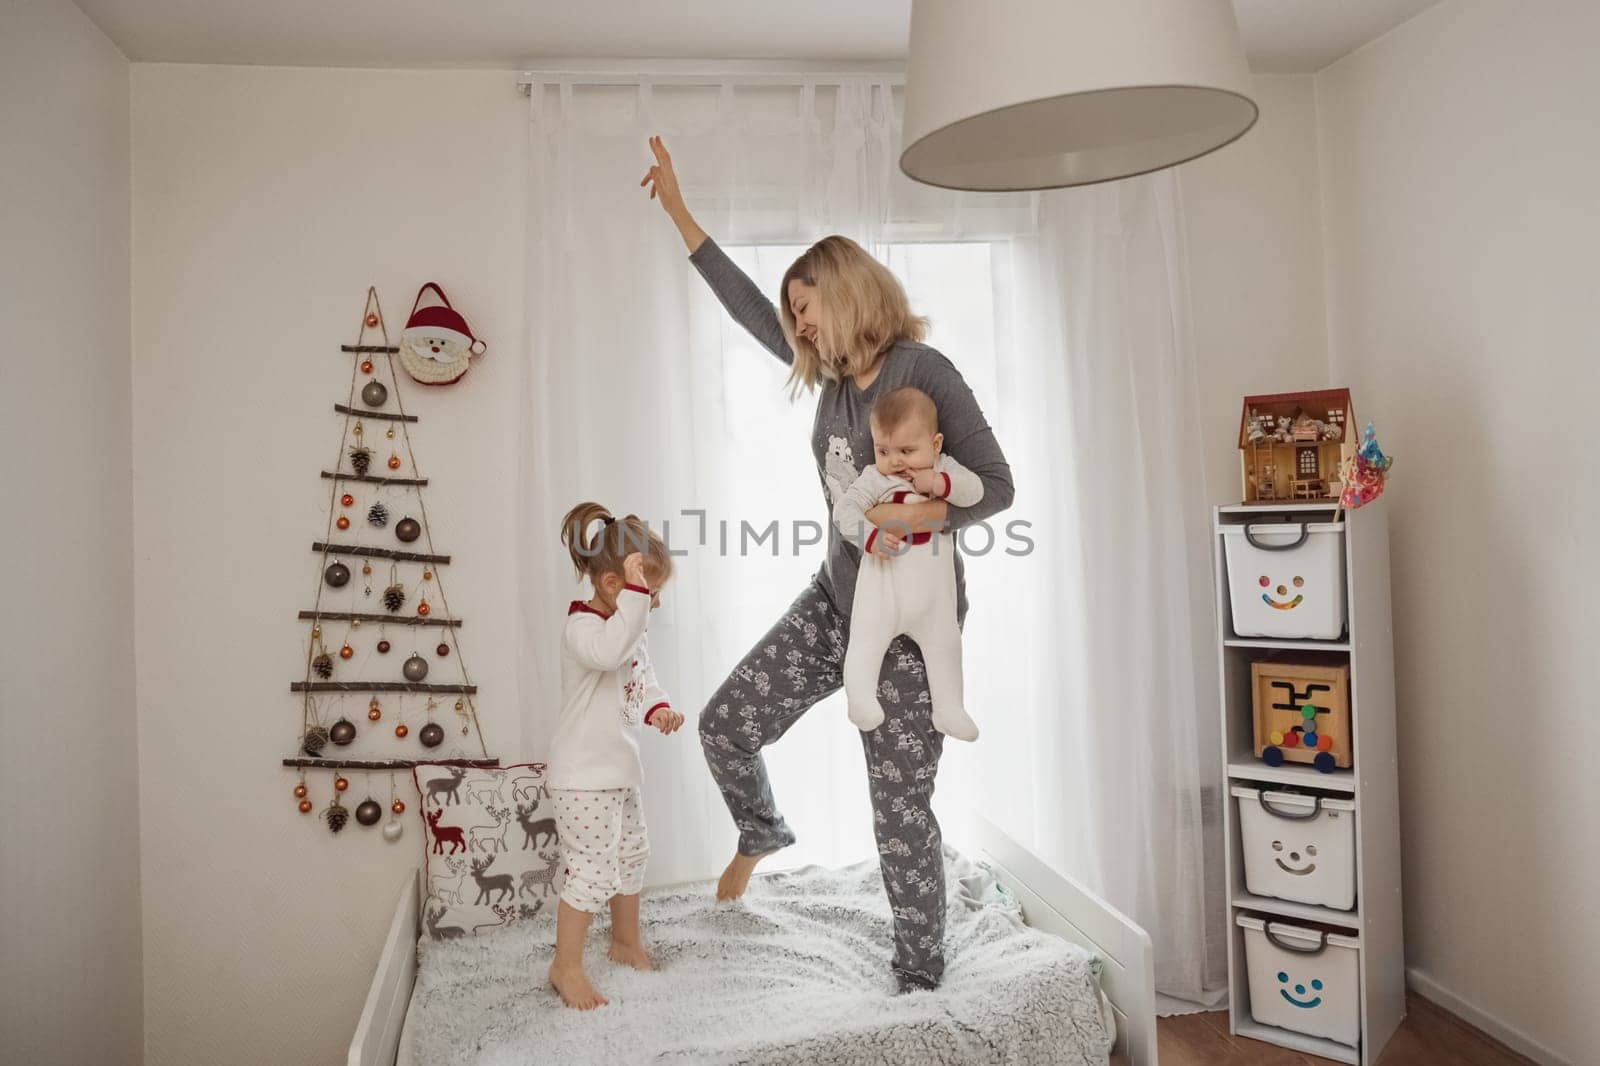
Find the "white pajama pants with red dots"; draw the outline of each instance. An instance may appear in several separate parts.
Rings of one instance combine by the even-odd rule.
[[[553,789],[551,793],[565,872],[561,899],[573,908],[592,914],[604,911],[613,895],[636,895],[642,890],[649,845],[637,787],[596,790]]]

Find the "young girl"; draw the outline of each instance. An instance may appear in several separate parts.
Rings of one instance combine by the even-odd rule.
[[[571,602],[562,642],[560,716],[550,751],[550,785],[566,876],[558,907],[557,946],[548,978],[567,1006],[588,1010],[608,1003],[590,981],[583,967],[583,949],[593,915],[609,905],[611,916],[611,960],[645,970],[654,968],[639,935],[639,897],[649,848],[641,809],[638,735],[641,721],[667,735],[677,731],[685,719],[672,709],[654,674],[644,640],[647,619],[673,569],[665,544],[635,515],[616,519],[601,504],[580,503],[565,517],[561,535],[579,577],[590,579],[594,594],[591,600]]]

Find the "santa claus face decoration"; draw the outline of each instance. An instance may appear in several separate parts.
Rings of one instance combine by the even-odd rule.
[[[420,289],[411,315],[401,335],[400,353],[402,365],[415,380],[426,385],[448,385],[460,380],[469,367],[471,358],[483,354],[487,346],[473,335],[465,319],[453,309],[443,291],[436,283],[429,282]],[[423,307],[419,304],[431,287],[442,303]]]

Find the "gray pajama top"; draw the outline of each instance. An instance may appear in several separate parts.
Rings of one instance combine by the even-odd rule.
[[[949,506],[947,521],[952,530],[987,519],[1011,505],[1015,493],[1009,465],[970,388],[950,360],[929,345],[900,340],[886,351],[878,377],[863,391],[851,380],[822,382],[812,432],[812,447],[829,517],[826,557],[816,579],[837,611],[849,618],[861,553],[850,531],[841,531],[831,519],[834,504],[875,457],[868,416],[877,397],[901,386],[913,386],[928,394],[936,404],[944,451],[982,480],[983,499],[971,508]],[[713,240],[708,238],[689,258],[732,317],[782,362],[791,366],[795,356],[787,341],[777,308]],[[960,553],[955,558],[958,618],[964,618],[967,606]]]

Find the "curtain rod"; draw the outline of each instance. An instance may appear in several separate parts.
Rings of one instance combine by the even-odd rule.
[[[741,68],[671,69],[606,69],[587,66],[568,68],[545,68],[525,70],[518,75],[517,88],[523,96],[530,96],[534,83],[560,81],[575,85],[606,86],[633,85],[643,83],[699,86],[729,84],[740,85],[792,85],[808,83],[836,83],[866,80],[897,86],[904,84],[904,70],[869,69],[826,70],[799,68],[789,71],[760,70],[753,65]]]

